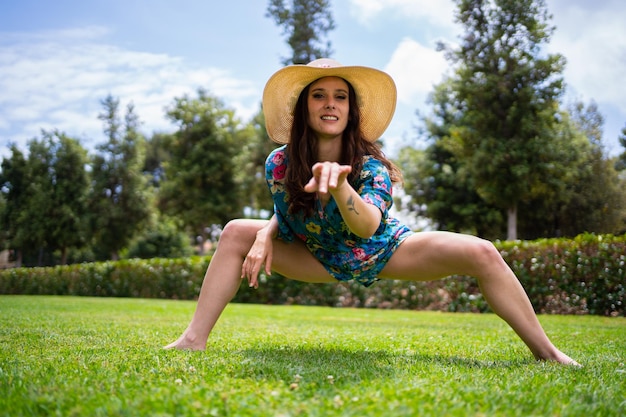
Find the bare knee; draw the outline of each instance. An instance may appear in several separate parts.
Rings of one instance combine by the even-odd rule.
[[[234,247],[247,251],[252,245],[256,236],[257,231],[264,225],[260,222],[246,219],[236,219],[228,222],[224,227],[220,235],[218,243],[218,247]]]
[[[242,233],[245,233],[246,227],[245,228],[246,221],[243,219],[235,219],[228,222],[224,227],[220,235],[220,240],[227,240],[241,236]]]
[[[474,275],[483,275],[488,271],[492,270],[495,268],[506,268],[506,265],[501,255],[493,243],[487,240],[477,238],[470,246],[468,249],[469,253],[468,254],[469,258],[472,263],[474,271]]]

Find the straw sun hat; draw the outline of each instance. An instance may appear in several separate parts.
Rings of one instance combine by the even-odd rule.
[[[312,82],[323,77],[334,76],[342,78],[350,83],[355,91],[361,116],[361,128],[364,138],[373,143],[381,136],[388,126],[393,116],[396,105],[396,87],[392,78],[384,72],[372,68],[360,66],[343,66],[338,62],[332,59],[322,58],[313,61],[306,65],[293,65],[282,68],[272,75],[266,84],[263,95],[263,110],[265,117],[266,127],[269,137],[277,143],[284,144],[289,142],[294,109],[299,96],[303,89]]]

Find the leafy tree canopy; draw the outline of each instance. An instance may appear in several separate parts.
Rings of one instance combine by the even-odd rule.
[[[292,51],[292,56],[283,58],[283,65],[298,64],[305,64],[319,58],[332,56],[331,44],[329,40],[323,47],[323,39],[327,33],[336,27],[331,13],[329,0],[292,0],[291,5],[286,5],[284,0],[270,0],[267,10],[266,17],[273,18],[277,25],[282,26],[283,32]]]

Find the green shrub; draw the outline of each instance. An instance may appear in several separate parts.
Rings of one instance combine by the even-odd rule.
[[[547,239],[531,242],[509,242],[501,244],[501,251],[504,257],[523,283],[536,310],[545,313],[589,314],[618,316],[624,314],[626,275],[626,235],[621,236],[584,234],[572,240],[560,239]]]
[[[536,311],[551,314],[588,314],[614,316],[625,316],[626,289],[626,236],[596,235],[586,234],[573,239],[546,239],[534,241],[496,242],[496,246],[519,278],[527,292]],[[115,262],[93,263],[42,268],[19,268],[0,271],[0,294],[35,294],[191,299],[197,298],[210,257],[193,257],[176,259],[134,259]],[[243,303],[312,305],[346,307],[431,310],[461,312],[484,312],[489,310],[475,279],[468,277],[454,277],[432,282],[409,282],[382,280],[367,288],[351,283],[307,284],[273,275],[269,277],[261,276],[262,283],[257,290],[247,288],[246,281],[233,301]]]
[[[157,258],[147,260],[133,259],[127,260],[38,268],[17,268],[0,271],[0,294],[68,295],[83,296],[160,298],[183,299],[193,299],[199,292],[202,280],[210,258],[204,257],[192,257],[179,259]]]
[[[145,259],[154,258],[175,258],[191,256],[193,253],[193,248],[186,233],[182,232],[179,226],[173,221],[165,218],[160,220],[151,228],[133,240],[130,245],[124,258],[141,258]]]

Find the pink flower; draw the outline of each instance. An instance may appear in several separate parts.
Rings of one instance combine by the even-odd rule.
[[[387,189],[387,185],[383,176],[382,176],[379,175],[373,178],[374,181],[373,186],[375,189],[382,189],[386,190]]]
[[[359,260],[364,260],[367,256],[366,252],[361,248],[353,248],[352,251],[354,256]]]
[[[272,159],[272,163],[276,165],[282,165],[284,161],[284,154],[281,152],[279,152],[275,154]]]
[[[273,171],[273,175],[275,180],[280,180],[284,179],[286,171],[286,166],[284,165],[279,165],[275,167]]]

